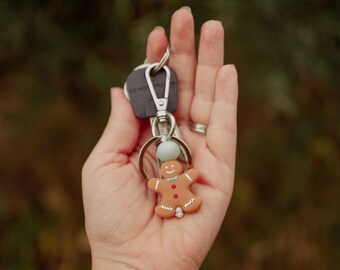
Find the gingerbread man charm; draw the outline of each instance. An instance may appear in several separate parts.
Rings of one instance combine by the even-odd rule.
[[[170,218],[176,215],[178,217],[182,217],[183,213],[191,213],[196,211],[201,204],[201,199],[198,197],[193,195],[189,187],[196,182],[198,177],[198,172],[194,169],[189,169],[183,173],[183,168],[180,162],[176,160],[170,160],[163,162],[160,169],[162,178],[151,178],[148,182],[148,188],[162,195],[162,198],[160,202],[155,208],[155,212],[160,216],[164,218]]]

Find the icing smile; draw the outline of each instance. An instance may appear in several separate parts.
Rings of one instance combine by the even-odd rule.
[[[167,174],[171,174],[171,173],[175,172],[175,169],[171,171],[166,171]]]

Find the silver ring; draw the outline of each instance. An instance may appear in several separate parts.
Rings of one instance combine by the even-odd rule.
[[[156,143],[161,141],[163,138],[163,136],[154,136],[156,137],[151,137],[142,147],[139,152],[138,159],[138,161],[139,169],[142,175],[145,179],[147,181],[152,178],[147,173],[144,168],[143,161],[144,155],[147,149],[152,143]],[[189,169],[191,166],[192,160],[191,156],[191,152],[187,144],[182,140],[176,137],[171,137],[171,141],[172,140],[179,144],[185,152],[187,167],[185,170]]]
[[[166,63],[167,60],[169,59],[171,50],[170,46],[167,46],[167,48],[161,60],[159,61],[161,62],[158,62],[156,67],[154,67],[151,73],[151,75],[154,75],[160,71]]]
[[[204,135],[207,133],[208,126],[195,122],[191,121],[190,126],[190,130]]]

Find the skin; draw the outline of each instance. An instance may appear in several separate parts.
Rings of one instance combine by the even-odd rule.
[[[139,172],[137,161],[138,152],[143,144],[151,135],[147,121],[140,121],[134,116],[130,103],[125,97],[121,88],[111,88],[112,109],[108,122],[102,136],[85,163],[82,172],[82,182],[86,230],[92,251],[92,269],[198,269],[206,256],[216,237],[226,213],[232,194],[234,179],[236,140],[236,121],[238,89],[236,68],[232,65],[223,65],[224,53],[224,32],[222,24],[217,21],[208,21],[202,25],[199,43],[197,62],[195,53],[193,16],[188,8],[181,8],[172,15],[170,38],[170,43],[172,50],[168,65],[176,71],[179,83],[179,107],[175,117],[183,137],[193,152],[193,167],[198,169],[200,177],[192,188],[193,193],[202,198],[202,204],[197,212],[185,215],[182,219],[163,219],[153,212],[157,201],[156,195],[147,188],[147,184]],[[157,27],[149,34],[146,55],[149,62],[160,61],[168,43],[164,29]],[[157,166],[152,147],[144,156],[144,166],[149,173],[156,176]],[[206,136],[190,131],[189,127],[190,119],[209,126]]]

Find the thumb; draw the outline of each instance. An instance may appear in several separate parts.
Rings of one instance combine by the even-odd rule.
[[[127,161],[127,156],[133,151],[139,136],[139,131],[140,123],[134,114],[130,103],[124,94],[122,88],[111,88],[111,113],[106,127],[101,137],[91,155],[100,155],[105,154],[108,158],[107,162],[125,164]]]

